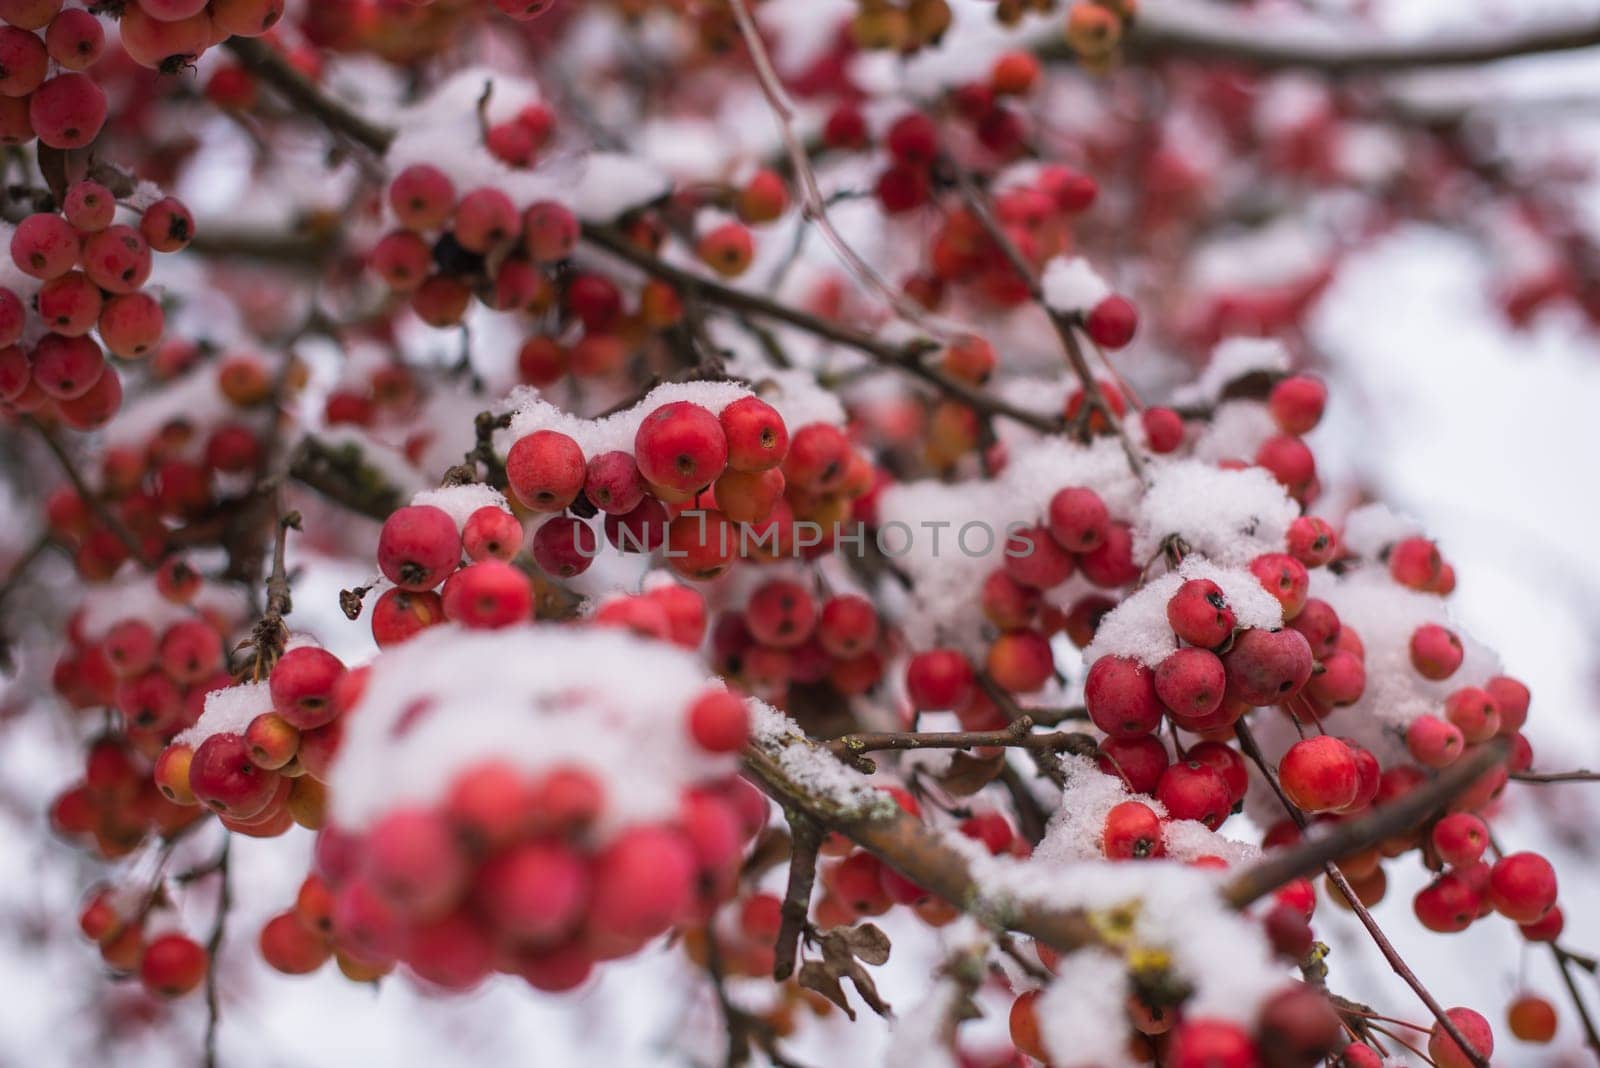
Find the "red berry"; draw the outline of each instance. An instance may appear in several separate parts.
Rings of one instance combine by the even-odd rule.
[[[1317,516],[1300,516],[1291,523],[1287,533],[1288,552],[1308,568],[1321,566],[1332,560],[1338,549],[1337,536],[1330,524]]]
[[[1215,712],[1221,705],[1226,684],[1226,676],[1222,662],[1215,654],[1205,649],[1186,647],[1177,650],[1165,657],[1155,670],[1154,677],[1156,691],[1162,702],[1180,724],[1187,720],[1203,719]]]
[[[543,264],[557,263],[570,257],[578,241],[580,228],[577,218],[569,208],[558,202],[542,201],[529,206],[523,217],[523,235],[528,254],[535,262]]]
[[[503,938],[546,944],[559,940],[573,930],[585,913],[591,888],[590,872],[584,858],[570,845],[555,839],[524,841],[492,857],[479,870],[474,881],[473,900]]]
[[[445,582],[440,598],[445,618],[473,629],[494,629],[528,621],[533,617],[534,599],[528,576],[518,568],[502,560],[488,559],[473,563],[451,574]]]
[[[334,690],[346,670],[342,660],[325,650],[314,646],[299,646],[284,653],[274,666],[268,681],[274,710],[292,725],[305,731],[329,723],[337,714],[333,701]]]
[[[840,489],[848,475],[852,453],[849,441],[837,427],[823,423],[813,423],[802,427],[792,436],[788,453],[783,463],[783,471],[790,484],[806,492],[820,495]]]
[[[1310,431],[1320,422],[1327,397],[1327,389],[1321,381],[1309,376],[1297,375],[1282,379],[1273,386],[1268,398],[1268,408],[1274,420],[1285,434],[1301,435]]]
[[[1100,742],[1096,758],[1099,769],[1121,779],[1132,793],[1153,794],[1162,774],[1169,765],[1169,754],[1157,736],[1150,734],[1129,737],[1109,737]]]
[[[1085,701],[1089,715],[1096,726],[1112,737],[1130,738],[1148,734],[1159,727],[1164,713],[1153,674],[1148,667],[1136,660],[1120,657],[1100,657],[1091,667],[1085,680]]]
[[[925,711],[953,709],[964,703],[973,691],[975,680],[973,669],[964,655],[954,649],[936,649],[917,654],[907,666],[906,681],[907,691],[914,708]]]
[[[1547,999],[1531,994],[1524,994],[1512,1001],[1507,1010],[1508,1025],[1514,1036],[1525,1043],[1546,1044],[1553,1040],[1557,1031],[1558,1019],[1554,1006]]]
[[[596,929],[614,933],[626,938],[642,940],[661,934],[686,914],[692,899],[695,870],[694,856],[683,836],[661,828],[639,827],[623,831],[596,857],[593,873],[593,891],[590,898],[590,922]]]
[[[493,560],[510,561],[520,549],[523,538],[523,529],[516,517],[500,506],[487,505],[474,511],[463,525],[461,534],[463,549],[467,556],[474,561]]]
[[[688,722],[690,733],[698,745],[710,752],[718,753],[735,752],[743,746],[749,736],[749,718],[744,702],[728,691],[717,690],[709,692],[697,700],[688,710]]]
[[[1214,831],[1230,814],[1232,803],[1230,791],[1221,773],[1208,764],[1192,760],[1171,765],[1163,772],[1154,795],[1166,808],[1172,820],[1198,820]]]
[[[1475,1011],[1465,1008],[1450,1008],[1445,1014],[1477,1053],[1487,1060],[1493,1051],[1494,1045],[1492,1031],[1487,1021]],[[1436,1022],[1430,1032],[1427,1049],[1437,1068],[1472,1068],[1473,1063],[1462,1048],[1443,1026]]]
[[[169,998],[182,996],[198,988],[205,977],[210,962],[205,949],[189,937],[175,932],[154,937],[145,947],[139,966],[140,981],[146,990],[153,994]]]
[[[553,577],[570,578],[581,574],[589,568],[598,552],[598,544],[594,531],[587,523],[570,516],[555,516],[543,523],[535,532],[530,545],[531,554],[540,568]]]
[[[1081,487],[1067,487],[1056,492],[1048,504],[1047,520],[1050,534],[1061,547],[1069,552],[1080,553],[1092,551],[1105,541],[1111,523],[1109,513],[1104,503],[1095,491]]]
[[[401,588],[414,591],[430,590],[439,585],[460,562],[462,545],[454,520],[443,510],[431,505],[414,505],[401,508],[389,516],[380,532],[377,554],[379,568],[387,578]]]
[[[1156,454],[1167,454],[1176,451],[1183,443],[1185,432],[1182,417],[1173,409],[1165,407],[1149,407],[1141,413],[1141,422],[1149,448]]]
[[[1469,880],[1457,873],[1449,872],[1440,876],[1417,893],[1413,902],[1414,911],[1419,922],[1429,930],[1442,933],[1452,933],[1465,930],[1478,918],[1482,902],[1482,896]]]
[[[1452,867],[1463,867],[1476,863],[1481,857],[1488,845],[1488,829],[1480,818],[1470,813],[1458,812],[1443,817],[1435,824],[1431,833],[1431,841],[1435,851],[1443,862]]]
[[[759,398],[751,396],[742,398],[724,408],[718,418],[726,439],[728,452],[727,465],[737,471],[758,472],[773,468],[782,463],[788,451],[789,443],[787,428],[778,412]]]
[[[1236,622],[1235,614],[1228,604],[1220,586],[1208,579],[1191,579],[1184,582],[1168,601],[1166,613],[1169,624],[1178,638],[1192,645],[1210,649],[1220,646],[1232,635]]]
[[[454,208],[456,197],[452,182],[442,171],[428,164],[415,164],[406,168],[389,184],[388,197],[390,205],[401,224],[409,229],[423,232],[437,230],[448,220]]]
[[[641,424],[635,438],[634,453],[640,472],[649,483],[682,493],[696,492],[713,482],[726,468],[729,454],[727,438],[717,417],[705,408],[692,402],[680,401],[664,405],[651,412]]]
[[[1521,852],[1502,857],[1492,867],[1489,880],[1489,899],[1496,911],[1519,924],[1535,924],[1554,906],[1557,894],[1557,883],[1554,869],[1544,857],[1532,852]]]
[[[1108,589],[1124,586],[1140,578],[1141,568],[1132,558],[1132,529],[1124,523],[1113,522],[1107,528],[1104,542],[1081,556],[1078,562],[1083,576],[1097,586]]]
[[[273,799],[279,788],[280,775],[257,767],[251,759],[249,746],[242,734],[218,733],[207,738],[195,750],[189,769],[189,785],[197,800],[221,814],[236,819],[248,819],[261,813]]]
[[[1405,738],[1408,751],[1417,762],[1425,767],[1440,768],[1447,766],[1459,758],[1464,748],[1463,738],[1458,728],[1436,717],[1425,715],[1417,718],[1408,725]]]
[[[1298,741],[1283,755],[1278,768],[1280,784],[1292,803],[1303,811],[1312,813],[1334,811],[1344,808],[1355,800],[1360,783],[1359,768],[1350,747],[1340,740],[1329,736],[1319,736]]]
[[[526,507],[539,512],[560,512],[573,502],[585,484],[587,471],[582,450],[573,439],[556,431],[540,430],[518,439],[507,453],[506,468],[507,478],[513,494]]]
[[[1464,657],[1464,651],[1459,638],[1451,630],[1436,624],[1423,624],[1413,632],[1409,644],[1411,663],[1418,673],[1431,680],[1442,680],[1452,675],[1460,665]]]
[[[104,124],[107,112],[107,98],[100,86],[83,73],[69,72],[50,78],[34,92],[29,102],[29,120],[40,141],[52,148],[67,150],[86,147],[95,140]]]
[[[1138,318],[1136,309],[1130,301],[1118,295],[1110,295],[1099,301],[1087,314],[1084,321],[1085,329],[1091,338],[1102,347],[1115,350],[1126,346],[1132,339],[1137,328]]]
[[[1254,628],[1239,632],[1223,660],[1229,686],[1229,694],[1251,705],[1262,706],[1279,703],[1298,693],[1312,675],[1313,661],[1309,645],[1303,635],[1293,629],[1269,630]]]
[[[1262,1062],[1254,1042],[1242,1028],[1232,1022],[1203,1018],[1191,1018],[1180,1024],[1172,1032],[1165,1063],[1168,1068],[1253,1068]]]
[[[1115,805],[1107,815],[1102,836],[1102,850],[1108,859],[1143,859],[1163,856],[1165,851],[1161,820],[1150,807],[1140,802],[1131,800]]]

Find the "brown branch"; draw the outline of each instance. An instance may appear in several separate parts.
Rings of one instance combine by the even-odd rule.
[[[205,980],[205,998],[207,1021],[204,1038],[203,1061],[205,1068],[217,1068],[217,1037],[220,1024],[220,1004],[217,978],[219,954],[225,935],[226,923],[232,900],[230,864],[231,835],[225,839],[215,870],[220,875],[217,908],[212,930],[206,945],[208,964]]]
[[[353,445],[331,445],[309,435],[301,440],[289,460],[288,476],[345,507],[373,519],[384,520],[402,503],[400,491],[385,480],[381,472],[366,464],[359,448]]]
[[[1346,900],[1392,969],[1415,993],[1476,1068],[1491,1068],[1489,1062],[1464,1035],[1432,994],[1405,962],[1337,866],[1329,860],[1323,866],[1324,873]],[[1241,718],[1235,729],[1242,750],[1256,766],[1277,797],[1290,818],[1303,830],[1309,825],[1305,814],[1292,803],[1282,788],[1274,771],[1264,757],[1246,722]]]
[[[981,888],[973,878],[967,858],[899,808],[877,810],[868,815],[839,810],[791,779],[770,755],[752,746],[744,751],[746,776],[787,810],[800,812],[818,824],[838,831],[924,889],[965,911],[982,910],[986,904]],[[1077,910],[1058,910],[1027,904],[1003,916],[984,916],[993,923],[1031,936],[1059,952],[1070,952],[1099,940],[1089,921]]]
[[[988,731],[934,732],[858,732],[842,736],[827,743],[828,749],[849,763],[858,763],[862,754],[877,751],[906,751],[928,749],[961,749],[991,747],[1005,747],[1052,753],[1067,752],[1085,755],[1095,752],[1096,744],[1090,735],[1077,732],[1030,733],[1034,722],[1024,714],[1004,729]]]
[[[1193,0],[1145,0],[1125,42],[1125,53],[1135,59],[1179,57],[1236,62],[1263,69],[1305,68],[1336,77],[1367,73],[1390,73],[1424,68],[1465,66],[1539,54],[1600,46],[1600,19],[1590,16],[1562,23],[1554,22],[1507,31],[1441,36],[1412,42],[1374,34],[1369,28],[1312,18],[1266,19],[1223,4]],[[1052,56],[1065,54],[1059,44],[1051,49]]]
[[[637,246],[611,228],[584,223],[583,236],[588,243],[707,302],[738,312],[785,323],[822,339],[858,351],[883,366],[897,369],[920,379],[979,412],[1001,416],[1046,434],[1060,431],[1061,421],[1018,407],[952,377],[924,362],[923,357],[937,347],[929,340],[896,346],[845,324],[815,316],[762,295],[723,285],[669,264]]]
[[[1551,784],[1575,782],[1600,782],[1600,773],[1579,769],[1565,772],[1536,772],[1528,771],[1511,773],[1510,778],[1515,781],[1539,784]]]
[[[781,908],[781,923],[776,942],[773,975],[776,981],[782,982],[793,974],[800,940],[804,932],[809,911],[810,900],[814,885],[822,832],[817,823],[799,811],[791,809],[786,812],[791,831],[790,865],[785,895]]]
[[[1505,756],[1509,744],[1499,739],[1453,765],[1436,778],[1392,802],[1359,817],[1339,823],[1327,834],[1303,840],[1298,846],[1272,851],[1265,859],[1235,876],[1224,890],[1224,896],[1235,908],[1244,908],[1288,882],[1315,874],[1329,864],[1400,832],[1415,828],[1475,782]]]
[[[286,58],[261,39],[231,37],[224,44],[246,69],[277,91],[297,108],[311,115],[327,127],[380,156],[386,152],[396,136],[396,131],[372,121],[330,96],[291,65]]]
[[[123,523],[110,509],[100,495],[93,491],[55,433],[29,414],[23,419],[41,438],[55,457],[82,500],[93,512],[97,520],[121,542],[132,558],[147,569],[155,565],[138,541]]]
[[[1600,1058],[1600,1033],[1570,972],[1570,966],[1574,963],[1579,963],[1578,958],[1554,943],[1549,943],[1564,984],[1581,1022],[1589,1047]]]
[[[4,602],[11,592],[22,584],[33,564],[57,543],[50,534],[46,533],[40,536],[14,561],[0,585],[0,605]]]

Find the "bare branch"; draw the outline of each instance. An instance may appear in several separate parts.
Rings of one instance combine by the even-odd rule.
[[[1600,46],[1600,20],[1592,15],[1562,22],[1550,21],[1517,29],[1406,40],[1374,33],[1369,27],[1305,16],[1269,18],[1228,5],[1200,0],[1142,0],[1139,15],[1126,40],[1125,53],[1136,59],[1176,56],[1241,63],[1264,69],[1307,68],[1332,76],[1391,73],[1424,68],[1469,66],[1524,56]]]
[[[373,122],[327,94],[292,66],[282,55],[261,39],[232,37],[224,43],[246,69],[279,92],[292,104],[310,114],[327,127],[380,156],[386,152],[396,135],[394,130]]]

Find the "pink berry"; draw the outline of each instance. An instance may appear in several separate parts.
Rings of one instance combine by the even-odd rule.
[[[1465,1008],[1450,1008],[1445,1014],[1476,1052],[1486,1060],[1494,1050],[1493,1033],[1487,1021],[1475,1011]],[[1473,1068],[1473,1063],[1459,1044],[1437,1021],[1431,1029],[1427,1045],[1428,1053],[1438,1068]]]
[[[625,515],[634,510],[645,497],[646,487],[632,454],[621,450],[614,450],[592,457],[587,464],[584,488],[584,493],[588,500],[604,512],[613,515]]]
[[[19,269],[34,278],[47,280],[62,276],[75,267],[80,251],[79,236],[65,219],[50,213],[35,213],[24,218],[13,233],[10,249],[13,260]]]
[[[1223,660],[1228,679],[1230,695],[1252,705],[1263,706],[1280,703],[1298,692],[1312,675],[1313,663],[1310,648],[1303,635],[1291,629],[1272,631],[1254,628],[1239,633]]]
[[[588,569],[598,551],[597,541],[593,529],[583,521],[569,516],[555,516],[543,523],[535,532],[530,547],[531,554],[540,568],[553,577],[570,578],[581,574]]]
[[[1320,422],[1327,397],[1327,387],[1319,380],[1309,376],[1297,375],[1282,379],[1272,387],[1268,400],[1268,408],[1274,420],[1285,434],[1300,435],[1310,432]]]
[[[1141,424],[1144,430],[1146,441],[1152,451],[1157,454],[1168,454],[1177,450],[1183,443],[1185,432],[1182,417],[1173,409],[1165,407],[1150,407],[1141,412]]]
[[[406,168],[389,184],[388,197],[390,205],[401,224],[411,230],[427,232],[441,228],[450,217],[455,205],[456,195],[452,182],[442,171],[428,164],[415,164]]]
[[[690,732],[696,743],[709,752],[718,753],[736,752],[745,744],[749,734],[748,712],[743,701],[727,691],[714,689],[695,701],[688,710],[688,724]]]
[[[1168,654],[1156,668],[1154,678],[1156,691],[1162,702],[1178,721],[1206,718],[1219,708],[1223,699],[1226,682],[1225,670],[1221,661],[1215,654],[1205,649],[1186,646]]]
[[[692,901],[696,860],[685,838],[664,828],[638,827],[623,831],[595,857],[593,887],[590,899],[590,920],[595,929],[614,933],[628,939],[643,940],[663,933],[685,915]]]
[[[1441,768],[1453,763],[1459,758],[1465,746],[1459,728],[1436,717],[1425,715],[1417,718],[1408,725],[1405,738],[1407,748],[1412,758],[1425,767]]]

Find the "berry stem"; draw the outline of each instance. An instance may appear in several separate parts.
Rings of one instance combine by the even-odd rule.
[[[791,851],[787,886],[781,909],[781,923],[776,942],[773,975],[775,980],[781,982],[793,974],[798,953],[799,942],[805,929],[815,878],[822,833],[817,823],[801,813],[791,810],[786,813],[790,827]]]
[[[22,420],[38,434],[55,457],[80,497],[94,513],[97,520],[110,531],[127,550],[132,558],[148,570],[155,565],[126,526],[108,507],[100,495],[93,491],[56,434],[29,414]]]
[[[1577,1012],[1585,1033],[1587,1045],[1600,1057],[1600,1033],[1591,1015],[1571,974],[1570,967],[1575,964],[1585,966],[1575,955],[1550,942],[1550,947],[1565,986]]]
[[[866,288],[876,293],[902,318],[921,327],[936,337],[946,338],[952,332],[934,321],[912,300],[889,284],[842,236],[832,222],[805,145],[794,126],[795,108],[776,71],[745,0],[729,0],[729,5],[751,60],[758,84],[774,116],[801,194],[801,205],[804,218],[814,222],[838,257]]]
[[[1405,962],[1337,866],[1330,860],[1323,864],[1324,873],[1346,900],[1392,969],[1415,993],[1476,1068],[1490,1068],[1489,1062],[1464,1035],[1436,999]],[[1245,753],[1256,766],[1277,797],[1290,818],[1303,830],[1309,825],[1304,813],[1289,800],[1270,765],[1265,759],[1247,724],[1241,719],[1236,726],[1236,734]]]
[[[221,853],[216,863],[216,870],[219,877],[218,900],[212,928],[206,944],[208,962],[205,981],[205,995],[207,1018],[204,1040],[203,1065],[207,1068],[217,1068],[217,1037],[220,1024],[220,1003],[218,995],[218,960],[226,929],[226,923],[232,900],[230,864],[230,849],[232,838],[230,834],[224,841]]]

